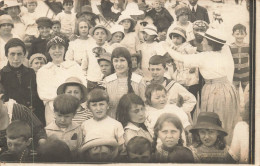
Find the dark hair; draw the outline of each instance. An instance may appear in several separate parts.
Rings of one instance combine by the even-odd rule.
[[[151,102],[151,97],[153,92],[156,91],[163,91],[161,90],[165,91],[166,94],[167,92],[166,90],[162,85],[158,84],[152,84],[154,83],[151,84],[146,87],[145,94],[146,100],[146,104],[150,106],[152,105]]]
[[[132,57],[136,57],[137,59],[137,63],[138,65],[141,61],[141,55],[139,53],[135,53],[130,56]]]
[[[233,33],[237,30],[239,30],[240,32],[244,31],[247,35],[246,28],[244,25],[240,24],[236,24],[233,28],[233,30],[232,28]]]
[[[130,120],[129,113],[129,112],[133,103],[134,104],[145,106],[143,100],[137,95],[133,93],[131,93],[123,95],[119,101],[116,112],[116,118],[119,122],[123,123],[122,124],[124,128]]]
[[[90,102],[95,102],[106,101],[108,104],[109,100],[109,97],[106,91],[102,89],[98,88],[96,88],[92,90],[88,93],[87,98],[87,104],[89,107]]]
[[[208,43],[208,45],[212,47],[213,51],[220,51],[224,45],[225,44],[221,44],[219,43],[206,38]]]
[[[127,152],[130,152],[136,154],[141,154],[147,151],[150,151],[152,154],[152,147],[151,143],[147,138],[140,136],[136,136],[132,138],[131,138],[127,144],[126,147]]]
[[[92,27],[92,25],[90,21],[84,17],[81,17],[76,20],[75,29],[74,33],[79,36],[80,35],[79,32],[79,23],[82,22],[86,22],[88,25],[88,33],[89,31]]]
[[[73,0],[64,0],[63,3],[64,6],[66,3],[72,3],[73,4],[74,3]]]
[[[169,36],[172,41],[173,36],[174,37],[180,37],[184,40],[182,40],[183,42],[181,43],[185,43],[186,41],[186,39],[182,36],[180,34],[174,33],[170,33]]]
[[[133,23],[134,22],[129,19],[124,19],[126,20],[130,20],[131,24],[130,28],[128,29],[128,33],[133,32],[135,32],[135,24]],[[124,21],[123,19],[122,21]]]
[[[73,113],[75,115],[78,108],[80,104],[80,101],[75,97],[71,95],[65,94],[61,94],[57,96],[54,100],[53,107],[54,105],[54,112],[57,112],[61,114],[68,114]]]
[[[79,83],[66,83],[64,87],[63,88],[63,93],[65,93],[66,88],[69,86],[76,86],[80,88],[82,94],[83,96],[83,92],[84,92],[82,88]]]
[[[178,145],[183,146],[183,142],[184,142],[182,138],[181,134],[183,130],[183,126],[181,120],[175,115],[171,113],[163,113],[157,120],[154,127],[154,131],[153,146],[153,152],[155,152],[157,144],[158,133],[161,129],[164,122],[169,122],[173,124],[179,131],[180,129],[180,137],[178,143]]]
[[[8,41],[5,45],[5,54],[7,58],[8,54],[9,48],[21,46],[19,47],[22,47],[24,55],[26,54],[26,47],[23,41],[17,38],[12,38],[9,40]]]
[[[61,27],[61,22],[58,20],[53,20],[52,23],[53,21],[53,25],[52,26],[56,24],[59,24]]]
[[[157,65],[162,64],[163,67],[166,68],[166,62],[164,58],[164,56],[159,55],[156,55],[152,56],[149,60],[149,65]]]
[[[25,122],[24,121],[16,120],[12,122],[11,123],[8,127],[7,126],[6,133],[7,137],[11,139],[15,139],[23,137],[25,141],[26,140],[27,140],[32,137],[31,127]]]
[[[122,57],[125,58],[128,64],[128,69],[129,67],[128,72],[128,93],[134,92],[131,84],[132,72],[132,66],[131,55],[127,48],[123,47],[118,47],[114,49],[112,53],[111,60],[112,64],[113,64],[113,60],[114,58],[118,58]]]
[[[225,137],[224,133],[220,132],[222,131],[217,131],[219,132],[219,136],[218,134],[217,139],[215,143],[215,147],[220,150],[223,150],[226,146],[226,142],[224,138]],[[192,133],[192,142],[194,147],[196,148],[202,145],[202,144],[198,131],[200,130],[194,130]]]

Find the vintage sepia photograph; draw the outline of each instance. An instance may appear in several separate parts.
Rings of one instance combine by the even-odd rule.
[[[255,152],[256,148],[255,129],[256,119],[259,115],[255,113],[256,46],[256,8],[257,0],[0,0],[0,165],[29,164],[125,164],[134,163],[150,165],[160,163],[169,164],[256,164]]]

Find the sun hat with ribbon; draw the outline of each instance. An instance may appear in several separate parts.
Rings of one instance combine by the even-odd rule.
[[[154,35],[158,36],[157,29],[154,25],[150,24],[146,25],[143,29],[144,30],[141,30],[141,32],[145,32],[149,35]]]
[[[122,32],[123,34],[123,39],[125,35],[124,32],[124,27],[121,25],[115,24],[115,25],[111,27],[110,31],[112,35],[117,32]]]
[[[118,24],[122,24],[122,21],[126,20],[130,20],[131,21],[131,25],[134,27],[136,25],[136,21],[129,15],[127,14],[124,14],[120,15],[120,16],[118,20]]]
[[[209,28],[205,33],[199,32],[198,33],[204,37],[212,41],[222,44],[227,44],[226,41],[226,36],[221,31],[217,29]]]
[[[11,16],[9,15],[3,14],[5,15],[0,16],[0,25],[5,24],[11,24],[13,28],[14,26],[14,24]]]
[[[198,116],[197,122],[190,130],[190,132],[194,132],[200,129],[206,129],[217,130],[223,133],[225,136],[228,135],[226,131],[222,128],[222,122],[221,122],[219,117],[218,114],[217,114],[213,112],[201,112]]]
[[[92,37],[93,36],[96,29],[100,28],[105,30],[107,35],[107,40],[110,40],[112,36],[111,33],[104,25],[99,24],[97,25],[94,27],[92,27],[89,31],[89,33]]]

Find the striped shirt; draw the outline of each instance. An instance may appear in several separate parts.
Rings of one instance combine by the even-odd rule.
[[[86,103],[87,102],[83,103],[82,103],[78,109],[72,121],[80,125],[86,120],[93,118],[93,115],[91,111],[87,108]]]

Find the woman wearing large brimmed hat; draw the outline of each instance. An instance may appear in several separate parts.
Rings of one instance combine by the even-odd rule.
[[[203,112],[214,112],[219,115],[220,119],[223,123],[223,127],[229,134],[227,138],[227,142],[230,143],[232,136],[233,130],[239,118],[239,100],[238,95],[235,88],[232,84],[232,82],[234,71],[234,62],[229,48],[226,44],[226,39],[222,32],[216,29],[208,29],[205,34],[201,33],[208,44],[207,51],[196,54],[191,54],[187,55],[181,54],[167,47],[167,50],[174,60],[182,61],[186,67],[198,67],[202,76],[205,80],[205,84],[202,89],[200,111]],[[193,117],[197,118],[196,114],[200,113],[198,108]]]
[[[229,135],[228,134],[222,127],[222,123],[219,118],[218,114],[217,114],[213,112],[201,112],[198,117],[197,122],[190,130],[193,136],[193,144],[191,147],[191,149],[193,153],[195,161],[199,163],[229,163],[233,161],[232,159],[228,157],[228,149],[226,145],[225,136]]]

